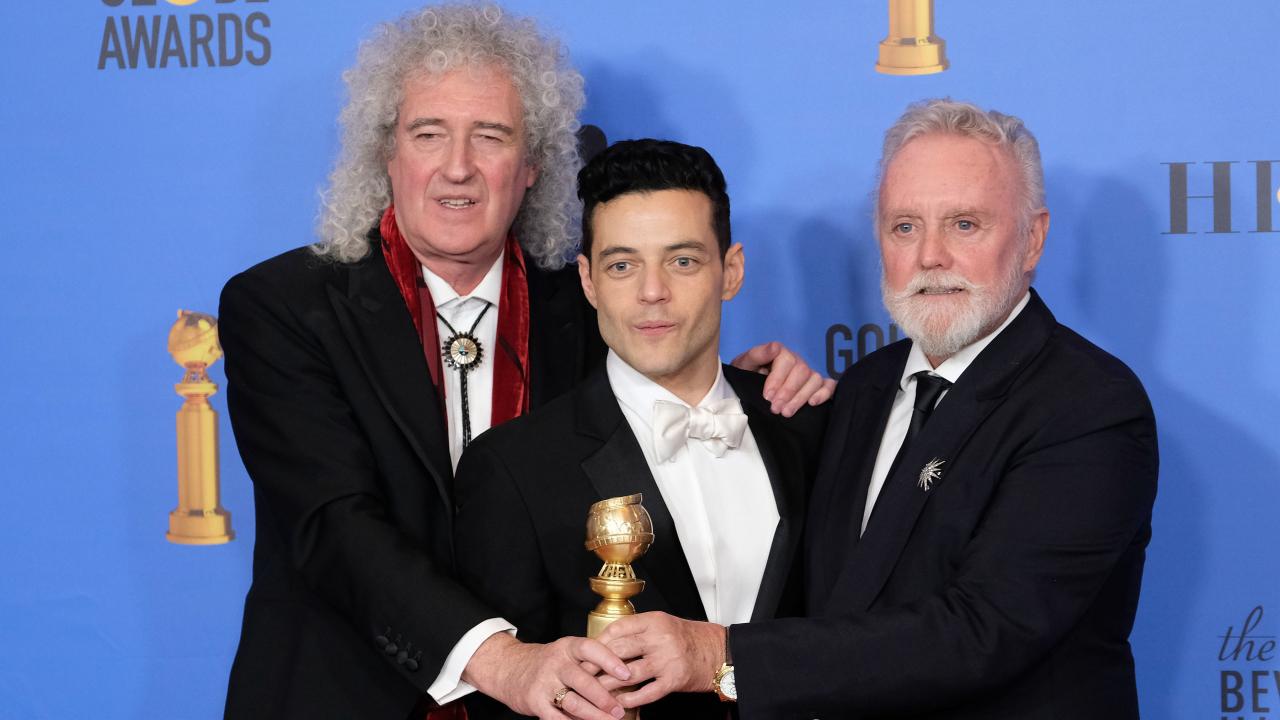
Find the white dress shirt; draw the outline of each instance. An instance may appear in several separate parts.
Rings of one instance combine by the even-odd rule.
[[[623,413],[638,442],[670,514],[709,621],[725,625],[750,621],[779,518],[772,486],[752,432],[748,426],[738,447],[717,458],[701,441],[692,438],[667,461],[659,463],[656,459],[651,420],[655,401],[662,400],[690,407],[675,395],[638,372],[610,350],[606,364],[608,378]],[[702,408],[718,400],[737,397],[719,369],[715,383],[697,406]]]
[[[436,321],[441,344],[454,333],[438,318],[443,315],[457,332],[469,332],[487,302],[492,304],[472,333],[477,339],[483,352],[479,366],[468,373],[468,405],[473,439],[491,426],[493,378],[493,353],[496,349],[497,325],[504,259],[501,253],[492,267],[469,296],[461,296],[443,279],[422,265],[423,276],[438,314]],[[479,646],[495,632],[515,633],[515,626],[501,618],[490,618],[476,625],[461,638],[446,658],[439,673],[426,692],[441,705],[474,692],[475,687],[461,681],[461,674]],[[462,454],[462,404],[460,371],[451,367],[442,358],[441,367],[445,394],[450,455],[454,471]]]
[[[912,345],[899,382],[899,387],[881,441],[870,481],[861,527],[864,532],[890,468],[905,439],[909,427],[915,400],[916,384],[915,374],[925,370],[954,384],[983,349],[1019,315],[1028,302],[1030,295],[1026,293],[1002,324],[989,334],[962,349],[934,369],[918,344]],[[948,392],[944,390],[937,402],[941,403]]]
[[[469,332],[487,303],[491,305],[473,332],[482,350],[480,365],[468,373],[468,401],[472,439],[477,437],[491,426],[494,356],[497,346],[498,305],[501,293],[504,258],[500,253],[497,260],[469,296],[461,296],[443,279],[422,265],[424,280],[429,290],[437,312],[436,322],[439,341],[443,343],[454,334],[440,317],[445,318],[457,332]],[[450,367],[442,358],[441,367],[446,400],[450,457],[455,471],[463,450],[463,439],[460,370]]]

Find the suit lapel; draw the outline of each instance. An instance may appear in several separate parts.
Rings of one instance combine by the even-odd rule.
[[[440,406],[411,318],[376,246],[371,257],[349,268],[347,292],[331,285],[327,290],[340,325],[380,401],[385,407],[430,475],[446,505],[452,507],[452,467],[443,420],[435,409]]]
[[[855,547],[860,541],[860,529],[862,520],[865,515],[871,477],[878,456],[880,443],[862,441],[858,439],[877,438],[883,436],[899,387],[896,374],[893,382],[873,383],[862,400],[867,405],[855,413],[856,423],[852,424],[851,431],[843,466],[855,468],[854,474],[855,482],[848,484],[854,493],[847,503],[840,506],[854,509],[853,530],[850,534],[849,548]]]
[[[857,545],[870,480],[879,446],[878,438],[882,435],[898,388],[896,381],[906,357],[905,348],[886,350],[901,355],[886,362],[893,372],[870,378],[853,389],[852,396],[841,405],[836,406],[825,438],[813,497],[810,502],[809,545],[806,568],[808,594],[807,605],[811,611],[823,605]],[[820,555],[820,562],[811,560]]]
[[[804,469],[800,459],[785,453],[786,445],[773,418],[762,416],[762,411],[750,403],[743,407],[748,417],[749,425],[770,481],[779,516],[778,522],[751,617],[752,622],[776,617],[778,607],[790,576],[803,530],[804,508]]]
[[[975,431],[1004,397],[1010,385],[1044,345],[1056,321],[1033,290],[1031,301],[1019,316],[978,355],[935,409],[928,422],[909,448],[891,477],[887,478],[878,498],[874,517],[863,534],[833,591],[832,598],[839,598],[842,609],[868,610],[883,589],[914,529],[919,516],[931,498],[955,470],[954,461]],[[936,471],[927,477],[926,465]]]
[[[705,610],[679,541],[673,519],[630,427],[617,404],[603,366],[589,377],[577,391],[575,399],[578,421],[578,432],[603,441],[598,449],[583,460],[580,466],[601,499],[642,493],[644,506],[652,518],[655,540],[646,555],[633,564],[638,576],[646,581],[645,592],[655,592],[662,596],[673,613],[690,619],[706,620]]]
[[[853,551],[851,561],[832,596],[852,599],[851,606],[864,611],[879,594],[897,562],[921,512],[938,487],[945,482],[950,473],[952,460],[993,407],[993,402],[977,402],[970,384],[965,384],[961,382],[955,385],[937,407],[920,434],[908,449],[892,476],[887,478],[876,501],[875,514]],[[939,464],[927,483],[928,491],[919,479],[926,465],[932,461]]]
[[[577,277],[568,270],[549,272],[528,261],[526,262],[530,302],[529,371],[532,408],[537,408],[573,387],[576,382],[583,377],[586,353],[580,308],[586,303],[579,300],[580,286]]]

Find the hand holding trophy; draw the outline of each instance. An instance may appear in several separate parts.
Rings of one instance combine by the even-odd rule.
[[[642,504],[642,493],[627,496],[612,498],[595,503],[590,507],[586,527],[586,548],[596,554],[604,563],[597,575],[590,578],[591,589],[603,598],[594,610],[589,613],[587,636],[592,639],[601,634],[608,625],[621,617],[636,614],[630,599],[644,589],[645,582],[637,578],[631,564],[645,553],[654,541],[652,519]],[[639,710],[631,709],[624,715],[625,720],[639,720]]]

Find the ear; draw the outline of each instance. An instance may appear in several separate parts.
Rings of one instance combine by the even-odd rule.
[[[731,300],[740,290],[744,280],[745,266],[745,257],[741,243],[735,243],[728,250],[723,260],[723,272],[722,301]]]
[[[591,267],[590,262],[584,254],[577,255],[577,263],[580,279],[584,293],[587,299],[594,308],[597,307],[594,285],[590,275]]]
[[[1023,269],[1023,273],[1031,273],[1037,265],[1042,255],[1050,221],[1050,215],[1048,209],[1042,208],[1035,212],[1028,229],[1028,249]]]
[[[528,175],[526,182],[526,189],[531,188],[539,176],[540,171],[539,166],[531,163],[527,163]]]
[[[391,186],[390,193],[392,196],[392,201],[394,204],[394,190],[399,170],[398,163],[399,158],[398,153],[393,150],[392,154],[386,159],[385,168],[388,184]]]

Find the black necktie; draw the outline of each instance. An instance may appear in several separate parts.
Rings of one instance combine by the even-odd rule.
[[[914,438],[918,435],[937,405],[940,395],[953,384],[944,378],[932,374],[928,371],[920,371],[913,375],[916,381],[915,401],[906,436],[896,455],[884,480],[881,494],[882,496]],[[872,507],[872,518],[875,513],[875,507]]]
[[[932,413],[941,394],[953,384],[947,380],[927,371],[921,371],[914,374],[916,381],[916,390],[914,406],[907,433],[899,453],[900,456],[903,451],[919,433]]]

